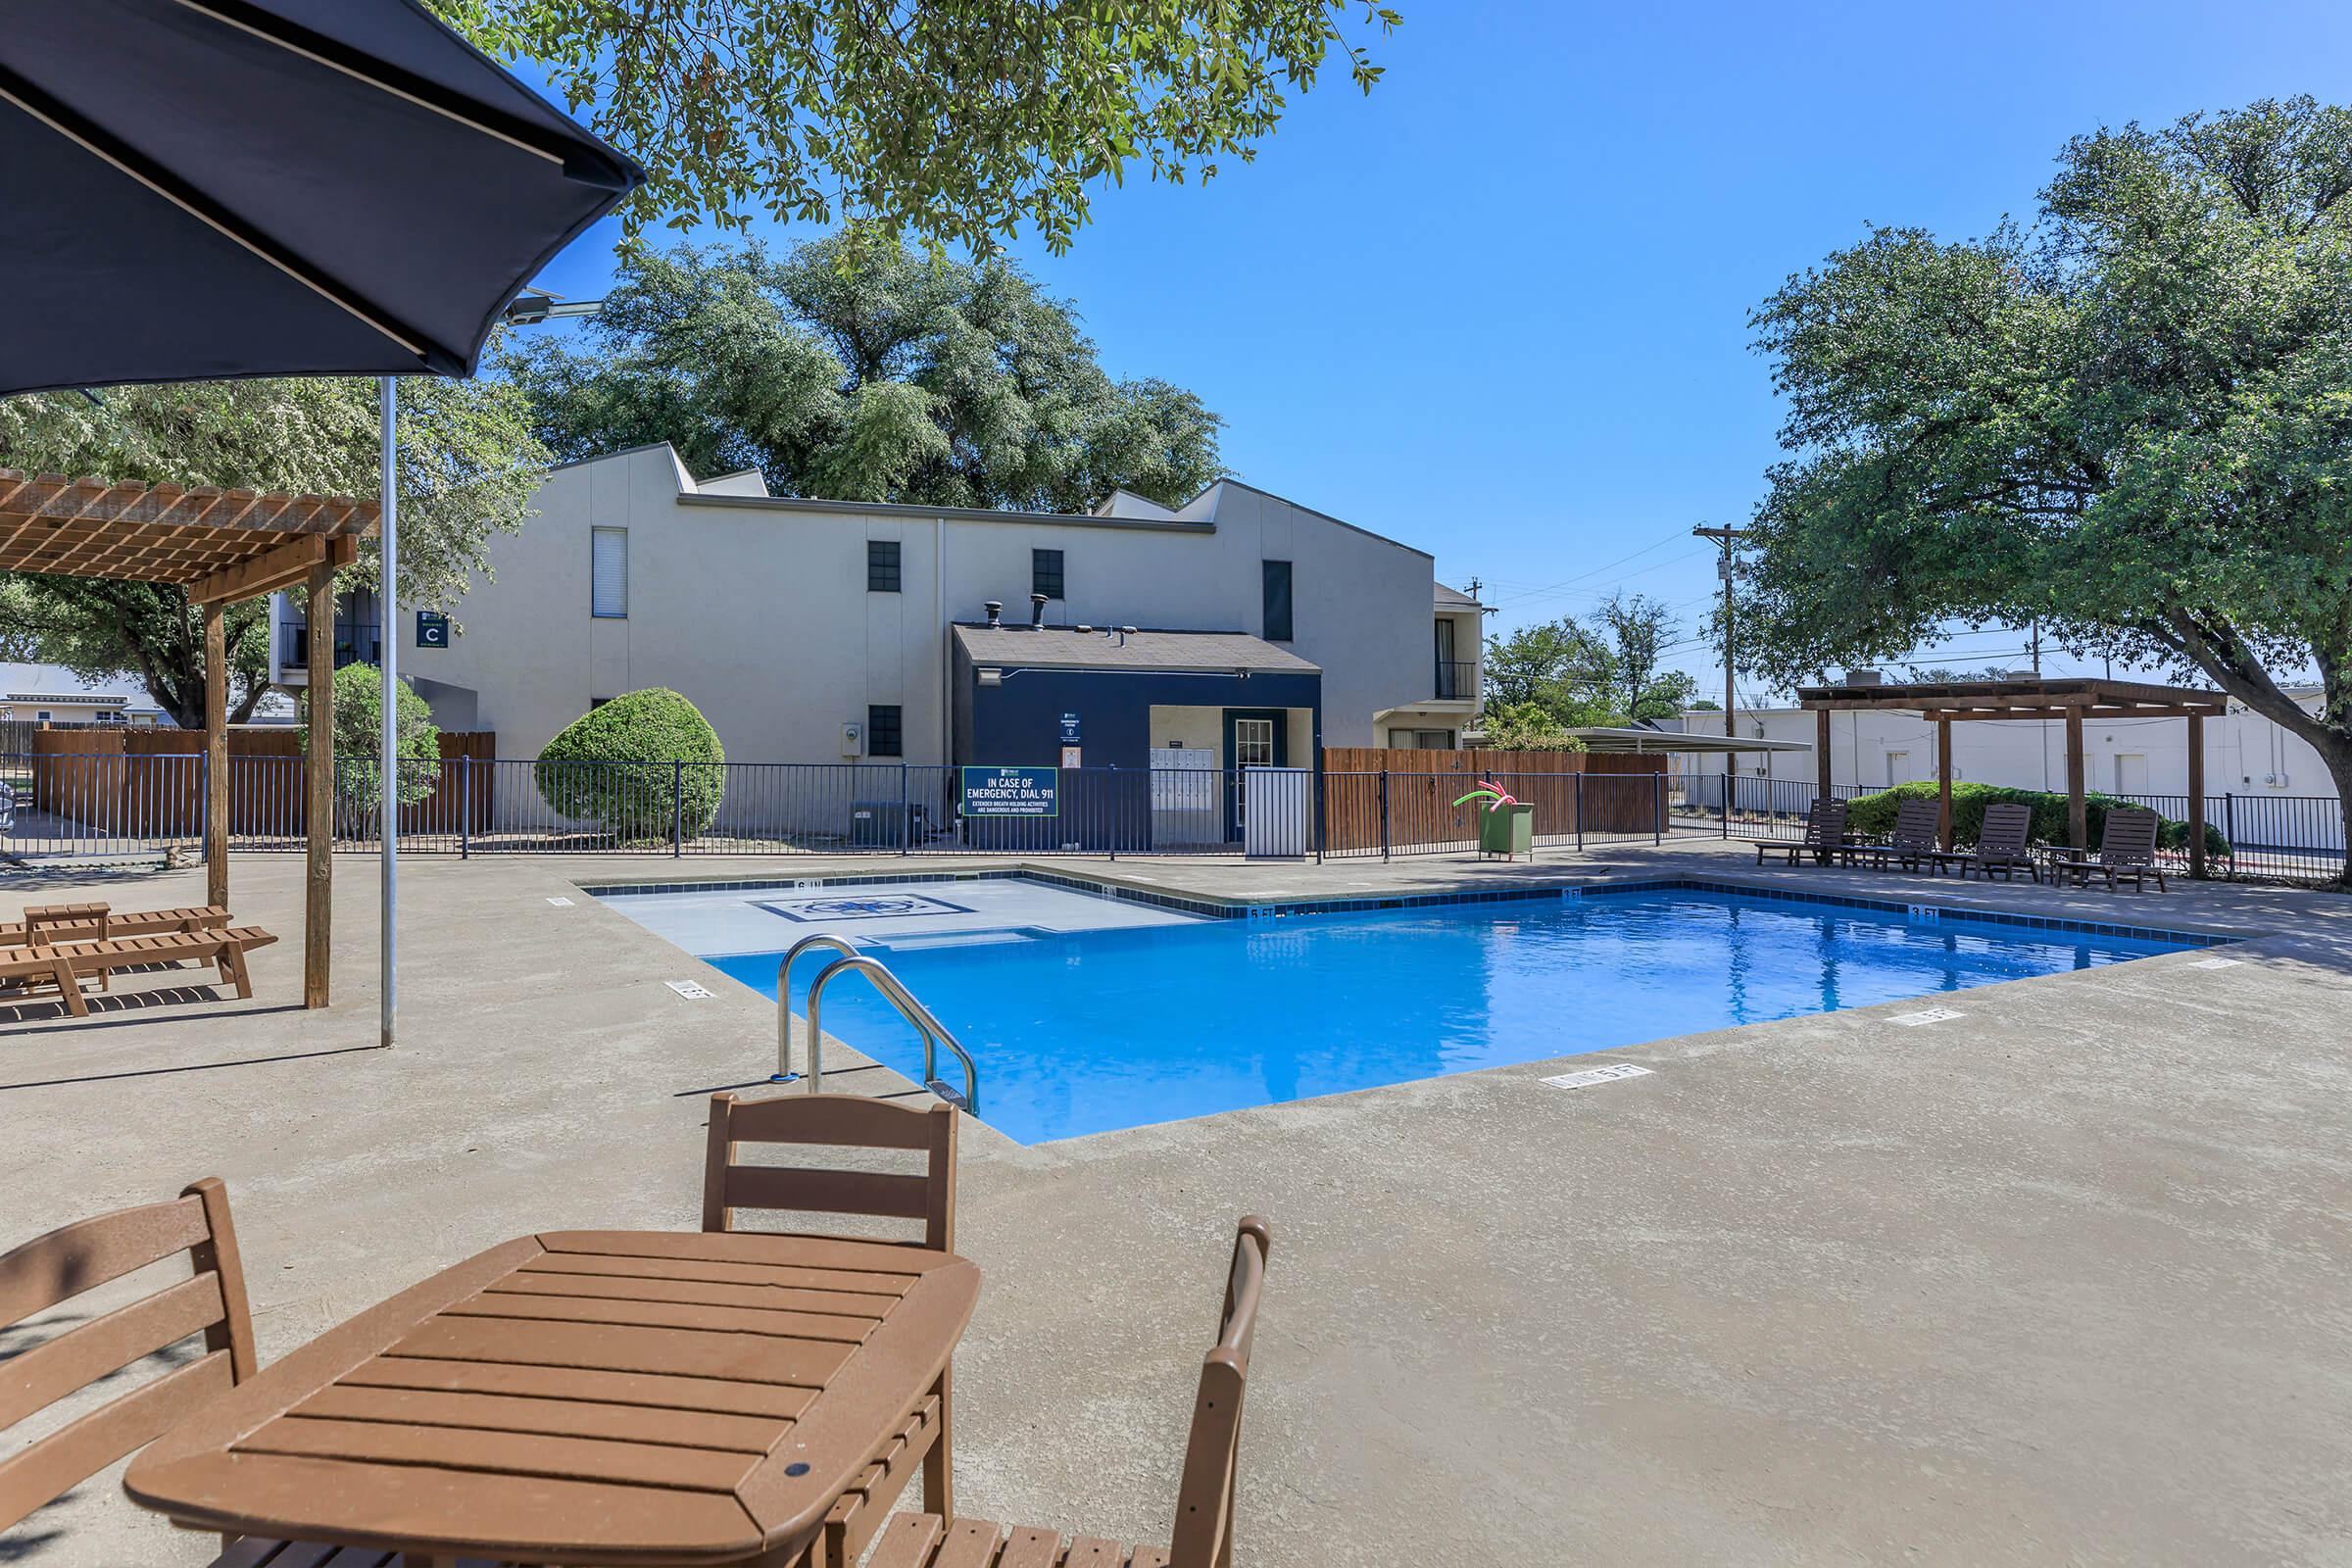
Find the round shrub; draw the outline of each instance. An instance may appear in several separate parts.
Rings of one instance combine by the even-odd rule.
[[[597,822],[622,841],[667,840],[675,828],[688,837],[700,836],[713,822],[724,792],[724,751],[713,729],[690,701],[671,689],[654,688],[624,694],[597,707],[561,732],[542,751],[533,770],[539,793],[557,812],[578,820]]]
[[[2037,844],[2062,844],[2068,841],[2068,800],[2066,794],[1957,781],[1952,786],[1953,843],[1963,847],[1975,844],[1981,833],[1984,807],[1998,803],[2023,803],[2033,809],[2029,840]],[[1919,780],[1849,801],[1848,822],[1856,834],[1884,836],[1892,832],[1902,799],[1936,799],[1937,784]],[[2103,837],[2105,817],[2109,809],[2133,808],[2134,803],[2096,793],[2085,793],[2087,834],[2094,850]],[[2158,832],[2159,847],[2184,851],[2188,838],[2187,823],[2160,816]],[[2208,822],[2206,832],[2208,856],[2222,858],[2231,854],[2229,841],[2219,828]]]

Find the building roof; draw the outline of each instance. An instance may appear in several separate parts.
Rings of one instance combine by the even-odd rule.
[[[1583,741],[1588,752],[1599,753],[1687,754],[1719,753],[1811,752],[1811,742],[1731,737],[1639,727],[1587,726],[1569,729],[1568,733]]]
[[[1487,608],[1474,597],[1441,582],[1435,585],[1435,603],[1438,608],[1455,610],[1476,610],[1483,611]]]
[[[0,662],[0,705],[48,703],[117,709],[128,713],[161,713],[161,708],[137,679],[123,675],[105,680],[84,680],[63,665]]]
[[[976,666],[1083,669],[1146,672],[1320,674],[1320,666],[1263,639],[1237,632],[1142,630],[1116,635],[1103,629],[998,627],[958,624],[954,630],[958,644]]]

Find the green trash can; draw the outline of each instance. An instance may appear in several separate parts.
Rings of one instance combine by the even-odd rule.
[[[1523,853],[1533,858],[1533,804],[1496,805],[1483,802],[1480,808],[1479,847],[1482,855],[1500,855],[1508,858]]]

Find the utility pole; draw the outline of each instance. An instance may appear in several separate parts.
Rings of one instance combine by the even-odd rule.
[[[2031,649],[2032,670],[2037,680],[2042,674],[2041,666],[2040,642],[2038,619],[2034,619],[2031,624]]]
[[[1734,653],[1734,543],[1745,530],[1737,528],[1699,525],[1692,529],[1693,536],[1717,540],[1723,546],[1719,568],[1723,592],[1723,652],[1725,686],[1724,713],[1725,734],[1728,739],[1737,739]],[[1728,817],[1733,806],[1732,795],[1738,772],[1738,753],[1727,751],[1725,767],[1726,785],[1725,809]]]

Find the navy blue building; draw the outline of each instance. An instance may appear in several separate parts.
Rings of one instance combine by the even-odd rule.
[[[952,756],[957,766],[1025,766],[1060,769],[1058,809],[1052,819],[969,818],[964,831],[973,847],[1007,849],[1100,848],[1114,838],[1122,849],[1237,843],[1244,803],[1237,770],[1252,766],[1315,768],[1322,738],[1322,672],[1317,665],[1264,639],[1235,632],[962,624],[954,628]]]

